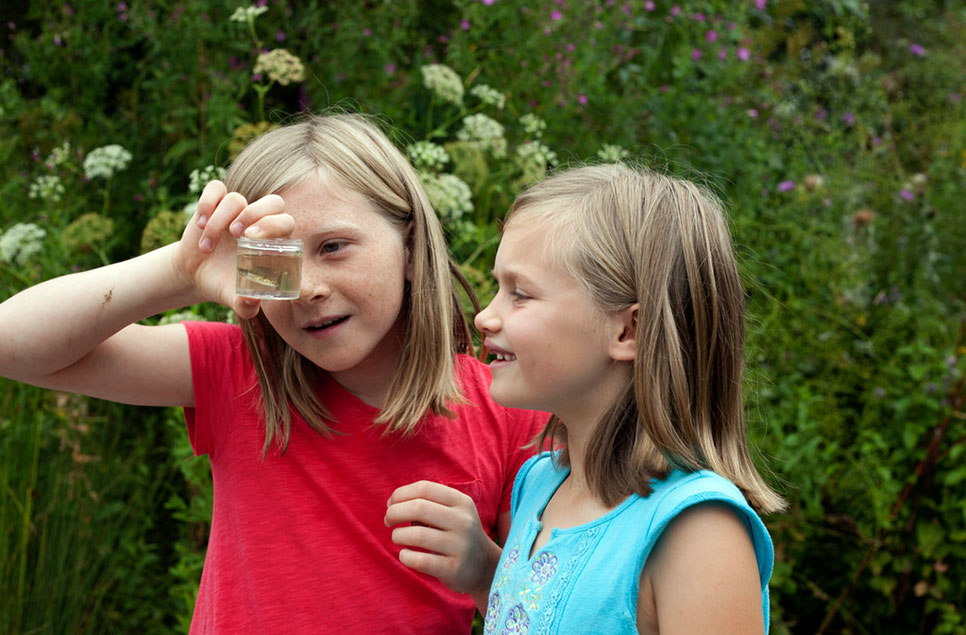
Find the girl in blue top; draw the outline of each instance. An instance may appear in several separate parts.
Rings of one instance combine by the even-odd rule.
[[[522,193],[511,208],[494,266],[499,293],[475,321],[493,358],[491,394],[502,405],[548,411],[555,414],[536,443],[557,448],[529,460],[518,473],[513,490],[511,530],[493,577],[485,620],[485,633],[763,633],[768,631],[768,584],[773,562],[772,543],[758,514],[781,510],[785,503],[759,476],[746,445],[741,389],[744,351],[743,291],[721,207],[713,196],[687,181],[617,164],[564,171]]]

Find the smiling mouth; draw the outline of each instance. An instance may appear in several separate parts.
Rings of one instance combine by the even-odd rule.
[[[516,360],[516,355],[509,353],[491,353],[493,360],[491,361],[502,362],[508,362]]]
[[[341,316],[343,317],[336,318],[323,322],[319,324],[308,326],[304,328],[309,331],[317,331],[324,330],[342,323],[350,318],[347,316]]]

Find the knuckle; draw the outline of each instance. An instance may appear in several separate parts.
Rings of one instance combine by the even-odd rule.
[[[223,201],[230,204],[243,207],[247,205],[247,201],[244,196],[237,192],[229,192],[224,197]]]

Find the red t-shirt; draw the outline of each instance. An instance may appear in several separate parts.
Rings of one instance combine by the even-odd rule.
[[[337,421],[331,426],[340,433],[327,440],[293,412],[290,442],[284,456],[273,449],[262,459],[265,432],[255,405],[260,396],[253,364],[239,327],[224,323],[184,323],[189,337],[195,408],[184,408],[188,432],[195,454],[209,454],[215,490],[212,524],[200,588],[191,627],[191,633],[339,633],[344,634],[469,633],[475,608],[469,596],[452,592],[434,578],[412,571],[398,561],[399,550],[383,520],[388,498],[396,487],[423,479],[441,482],[469,494],[475,500],[484,529],[494,538],[497,515],[508,510],[515,473],[533,451],[522,449],[546,421],[549,415],[500,407],[489,398],[489,368],[469,356],[459,356],[458,368],[467,403],[457,406],[455,419],[427,415],[412,438],[382,434],[384,427],[371,425],[378,412],[328,379],[320,389],[320,396]]]

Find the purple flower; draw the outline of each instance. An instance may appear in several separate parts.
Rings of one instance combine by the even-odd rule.
[[[578,96],[578,100],[580,104],[584,105],[588,103],[588,99],[586,95],[582,94]]]
[[[718,38],[718,33],[714,30],[710,30],[706,32],[705,37],[706,41],[710,43],[715,42]]]
[[[763,11],[765,9],[766,5],[766,0],[754,0],[755,4],[758,9]]]
[[[794,189],[796,185],[795,181],[790,180],[781,181],[778,185],[778,190],[782,192],[786,192]]]
[[[701,59],[702,55],[701,51],[698,49],[693,49],[691,56],[693,60],[697,60]]]
[[[460,21],[460,26],[462,30],[466,31],[470,30],[471,26],[471,25],[470,21],[464,19]]]
[[[551,15],[551,19],[555,21],[559,21],[562,17],[562,13],[558,10],[554,10]]]
[[[849,126],[855,125],[855,118],[854,114],[850,112],[846,112],[843,116],[843,121]]]
[[[384,68],[384,72],[388,75],[392,75],[396,72],[397,68],[395,64],[391,63],[387,64],[386,64]]]
[[[749,117],[753,118],[757,118],[758,114],[759,114],[757,110],[757,109],[752,108],[747,110],[747,113]]]
[[[720,47],[718,54],[718,59],[724,62],[727,58],[727,48],[725,47]]]
[[[748,61],[750,58],[750,50],[745,47],[737,47],[737,57],[742,61]]]
[[[279,42],[283,42],[286,40],[286,36],[284,32],[280,30],[276,32],[275,36],[275,40]]]
[[[651,0],[647,0],[644,5],[646,10],[649,11],[654,11],[655,9],[655,5],[653,1]]]
[[[909,49],[912,54],[921,57],[925,55],[925,49],[920,44],[914,43],[910,45]]]
[[[670,11],[670,16],[678,16],[681,10],[680,5],[676,4],[674,5],[673,5]]]
[[[495,0],[481,0],[483,4],[489,6],[495,3],[497,1]]]
[[[910,201],[914,200],[915,196],[914,192],[908,189],[903,189],[899,191],[899,196],[906,201]]]

